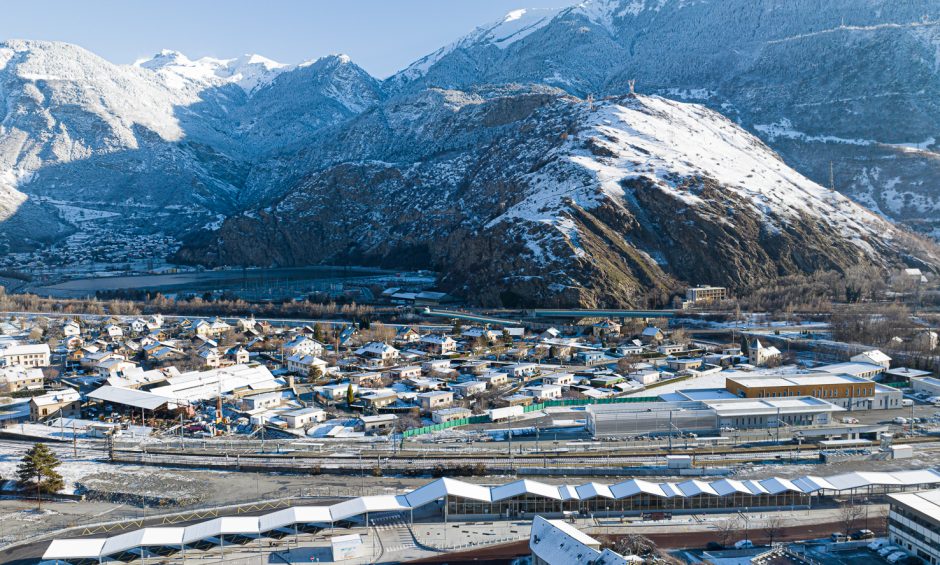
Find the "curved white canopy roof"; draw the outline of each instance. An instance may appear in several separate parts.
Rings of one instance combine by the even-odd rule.
[[[277,529],[305,523],[330,523],[370,513],[407,511],[421,507],[449,496],[484,502],[496,502],[527,494],[557,500],[568,500],[600,498],[621,499],[643,494],[669,498],[705,495],[713,496],[778,494],[788,492],[810,494],[822,490],[836,491],[877,486],[940,486],[940,470],[924,469],[906,471],[849,473],[828,477],[808,476],[792,479],[775,477],[762,480],[735,480],[725,478],[713,481],[689,480],[678,483],[661,483],[632,479],[612,485],[594,482],[578,485],[551,485],[527,479],[496,486],[485,486],[448,478],[438,479],[402,495],[367,496],[350,499],[330,506],[299,506],[250,517],[221,517],[183,527],[153,527],[136,530],[105,538],[65,539],[53,540],[43,556],[43,560],[92,559],[103,558],[141,547],[154,546],[177,546],[226,535],[256,536]]]

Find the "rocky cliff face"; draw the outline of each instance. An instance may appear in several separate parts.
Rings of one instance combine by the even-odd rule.
[[[788,273],[844,268],[865,261],[886,265],[900,263],[902,245],[897,229],[835,192],[821,187],[787,167],[767,146],[720,115],[701,106],[652,97],[616,97],[591,104],[554,89],[509,87],[469,92],[433,89],[391,100],[360,115],[343,129],[343,135],[309,149],[320,161],[334,163],[309,175],[300,185],[263,211],[245,214],[225,222],[218,232],[204,233],[181,250],[180,259],[211,264],[291,265],[329,261],[429,267],[442,271],[447,288],[485,304],[644,305],[649,293],[667,295],[683,281],[704,281],[742,288]]]

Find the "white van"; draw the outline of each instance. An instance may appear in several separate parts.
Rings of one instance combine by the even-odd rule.
[[[734,544],[734,549],[750,549],[754,547],[753,541],[749,540],[740,540]]]

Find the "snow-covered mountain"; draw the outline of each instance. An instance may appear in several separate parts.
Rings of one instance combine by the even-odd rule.
[[[629,92],[629,80],[636,80],[636,91],[700,102],[723,113],[763,139],[800,172],[829,187],[831,161],[835,188],[885,214],[940,237],[940,130],[940,4],[929,0],[898,2],[891,0],[721,0],[588,0],[561,10],[518,10],[421,59],[386,82],[392,92],[416,90],[429,86],[460,89],[482,84],[542,83],[556,86],[576,95],[619,95]]]
[[[206,57],[193,61],[180,52],[169,50],[163,50],[152,58],[139,60],[134,63],[135,66],[151,70],[158,74],[161,80],[170,88],[183,89],[194,86],[198,89],[235,83],[249,93],[256,88],[269,83],[281,73],[292,68],[288,65],[281,64],[259,55],[251,54],[231,59],[218,59]]]
[[[269,187],[253,187],[251,171],[268,153],[304,143],[318,130],[346,119],[382,98],[377,81],[344,56],[332,56],[290,67],[255,55],[226,60],[205,58],[193,61],[171,50],[132,65],[115,65],[73,44],[16,40],[0,43],[0,215],[8,217],[0,237],[0,248],[20,248],[45,242],[72,230],[55,207],[68,204],[107,209],[117,205],[159,210],[173,207],[186,212],[168,215],[159,223],[141,227],[180,234],[237,209],[247,194],[264,193]],[[40,214],[43,222],[21,221],[26,211],[33,220]],[[13,224],[23,227],[11,236]],[[263,182],[277,182],[264,176]]]
[[[84,259],[98,263],[128,240],[107,230],[139,230],[141,245],[170,250],[187,237],[177,259],[199,264],[301,264],[324,261],[372,262],[398,267],[426,266],[444,271],[448,288],[487,304],[641,304],[649,291],[667,293],[685,282],[724,283],[739,289],[783,274],[866,263],[928,265],[934,258],[923,244],[828,188],[831,169],[835,188],[883,214],[940,235],[940,131],[940,5],[930,0],[830,0],[588,0],[561,10],[517,10],[413,63],[382,83],[340,54],[288,66],[257,55],[194,59],[170,50],[129,65],[115,65],[74,45],[32,41],[0,42],[0,252],[30,249],[64,239],[75,244],[59,256],[107,242]],[[634,79],[639,98],[629,95]]]
[[[654,97],[617,97],[592,104],[547,87],[507,87],[469,92],[433,89],[394,99],[355,118],[343,128],[343,136],[311,149],[321,160],[335,163],[313,174],[269,208],[230,219],[218,232],[207,233],[181,250],[180,259],[212,264],[294,265],[329,261],[370,262],[396,266],[429,267],[444,272],[447,286],[484,304],[577,304],[586,305],[643,304],[650,291],[670,293],[684,280],[707,281],[741,287],[772,279],[781,274],[845,267],[867,261],[886,266],[900,265],[910,243],[889,223],[837,193],[819,186],[788,167],[766,145],[719,114],[700,106]],[[919,250],[925,264],[933,260],[928,251]]]

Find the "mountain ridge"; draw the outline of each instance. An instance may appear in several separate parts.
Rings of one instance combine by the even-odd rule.
[[[469,92],[433,89],[391,100],[352,119],[341,142],[330,141],[335,163],[315,172],[267,208],[229,219],[218,232],[204,234],[181,250],[177,259],[205,264],[292,265],[326,262],[431,268],[442,272],[445,288],[481,304],[511,306],[529,305],[636,306],[651,292],[669,296],[687,280],[704,280],[738,289],[768,281],[777,276],[826,269],[842,270],[867,261],[884,268],[898,268],[908,242],[898,229],[839,194],[819,186],[790,169],[765,144],[709,109],[656,97],[615,97],[590,103],[552,88],[515,86]],[[917,252],[925,265],[936,261],[928,248]],[[419,123],[411,119],[417,107],[429,118]]]

